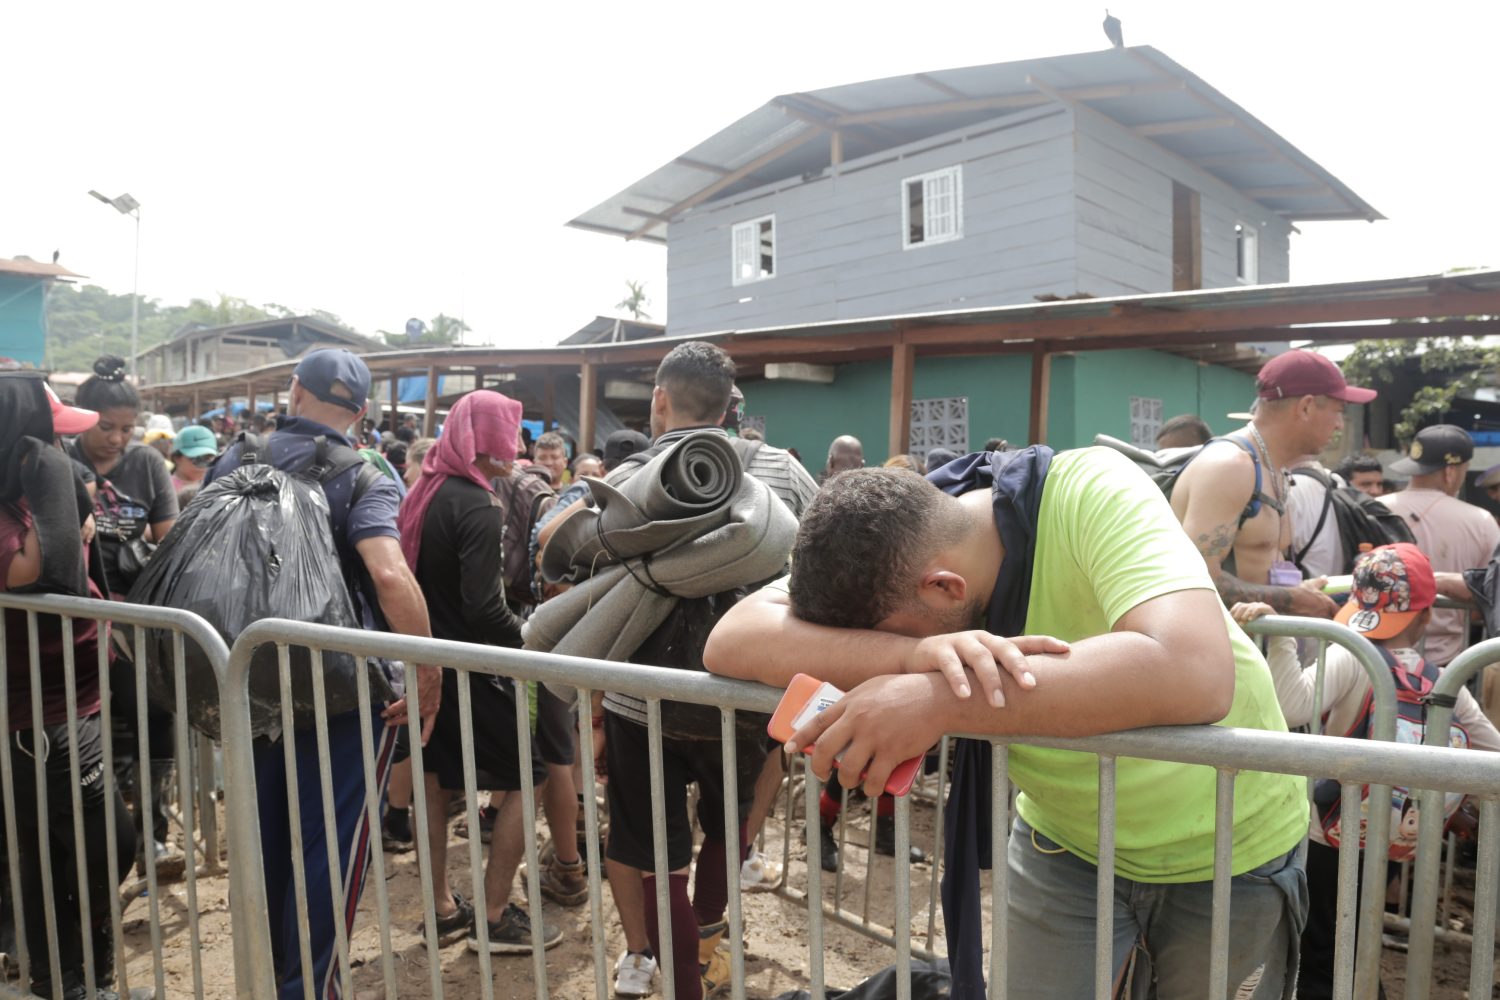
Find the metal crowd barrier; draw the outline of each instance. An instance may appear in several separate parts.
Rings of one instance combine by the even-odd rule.
[[[198,876],[220,870],[219,841],[212,747],[188,729],[184,675],[185,642],[198,644],[221,681],[230,655],[220,636],[198,616],[182,611],[57,595],[35,596],[0,593],[0,608],[24,613],[29,653],[29,689],[39,692],[43,670],[62,670],[65,683],[69,747],[79,744],[78,673],[74,644],[75,622],[98,624],[97,663],[103,748],[104,820],[109,885],[118,888],[135,859],[119,857],[114,831],[130,818],[117,816],[109,667],[110,643],[105,630],[125,627],[135,663],[145,664],[146,628],[170,632],[176,691],[174,743],[178,795],[176,817],[183,832],[187,930],[191,946],[191,989],[195,998],[205,996],[199,945]],[[21,747],[11,730],[7,622],[0,614],[0,735],[0,772],[5,775],[3,798],[8,891],[4,904],[14,924],[20,987],[29,994],[33,959],[25,931],[28,907],[42,906],[49,942],[47,964],[54,998],[62,997],[63,979],[58,940],[59,899],[46,827],[49,811],[46,758]],[[91,929],[94,909],[107,905],[120,993],[130,995],[130,973],[123,928],[124,911],[142,894],[147,899],[154,996],[167,999],[161,893],[155,864],[147,864],[143,881],[110,893],[108,901],[89,898],[79,757],[70,751],[71,812],[82,958],[80,974],[90,997],[99,985]],[[22,887],[18,834],[22,831],[11,774],[25,765],[20,756],[31,756],[36,792],[34,821],[43,900],[27,900]],[[146,673],[135,670],[135,700],[138,719],[136,807],[147,840],[143,856],[151,858],[152,790]],[[39,617],[59,618],[63,650],[61,663],[42,663],[38,643]],[[33,696],[29,718],[14,723],[18,729],[40,732],[43,724],[42,700]]]
[[[735,998],[744,998],[743,917],[740,904],[734,711],[768,712],[780,697],[773,689],[692,673],[268,619],[248,628],[232,650],[222,696],[238,997],[269,1000],[275,993],[263,879],[260,858],[247,688],[250,658],[262,644],[278,645],[282,691],[291,690],[290,647],[310,648],[314,673],[324,651],[406,661],[412,718],[417,717],[414,662],[526,681],[549,681],[578,687],[581,712],[593,691],[617,691],[646,699],[652,763],[651,800],[661,939],[661,995],[675,997],[670,946],[665,813],[660,772],[663,699],[718,707],[724,743],[729,942]],[[1271,618],[1251,627],[1256,632],[1311,637],[1350,648],[1372,676],[1379,716],[1374,727],[1385,742],[1207,727],[1169,727],[1081,739],[989,739],[995,749],[994,800],[1008,801],[1007,746],[1014,743],[1072,749],[1100,755],[1100,871],[1111,872],[1114,846],[1114,760],[1125,756],[1211,766],[1218,771],[1212,972],[1215,996],[1238,984],[1227,983],[1227,919],[1234,779],[1244,769],[1340,780],[1344,807],[1357,813],[1363,784],[1377,803],[1392,785],[1468,792],[1483,799],[1486,815],[1500,811],[1500,759],[1444,748],[1392,744],[1394,705],[1388,669],[1365,640],[1332,623]],[[1386,869],[1381,851],[1365,858],[1365,905],[1359,913],[1359,962],[1355,962],[1355,921],[1340,920],[1335,956],[1335,997],[1375,996]],[[809,774],[803,789],[807,843],[808,973],[813,997],[824,995],[824,916],[875,937],[867,909],[856,918],[839,903],[840,876],[836,876],[834,906],[825,906],[817,826],[820,782]],[[913,948],[909,856],[911,799],[896,800],[893,925],[879,936],[895,949],[900,997],[908,997],[910,958],[932,948],[934,914],[929,890],[927,949]],[[594,795],[584,794],[595,996],[609,996],[598,839],[599,823]],[[417,840],[430,976],[420,994],[443,997],[442,970],[434,926],[430,857],[421,836]],[[388,999],[398,996],[383,861],[376,850],[372,884],[382,943],[381,971]],[[1005,997],[1005,864],[995,869],[990,996]],[[1356,844],[1340,850],[1338,893],[1341,914],[1354,917],[1359,853]],[[1112,983],[1109,952],[1111,909],[1100,907],[1097,996],[1108,997]],[[374,782],[373,733],[363,732],[367,814],[373,827],[380,820],[380,793]],[[538,845],[529,837],[525,852],[533,927],[542,926]],[[1500,856],[1500,820],[1484,827],[1481,882]],[[470,838],[470,866],[476,912],[484,913],[483,871],[476,838]],[[594,787],[592,726],[579,726],[585,790]],[[538,943],[531,952],[536,997],[549,996],[546,952]],[[470,834],[478,828],[478,792],[471,758],[464,768]],[[481,996],[493,996],[495,968],[483,946],[478,957]],[[348,937],[340,929],[335,946],[346,992],[352,984]],[[1009,828],[1007,809],[995,809],[995,857],[1003,860]],[[1389,816],[1375,809],[1366,835],[1373,844],[1388,840]],[[302,832],[294,822],[293,837],[299,904],[306,901],[306,878],[300,867]],[[422,780],[414,780],[415,831],[425,829],[426,803]],[[535,792],[521,788],[526,826],[536,828]],[[1492,973],[1475,933],[1476,983]],[[321,737],[319,778],[328,799],[329,753]],[[524,694],[517,698],[518,729],[529,731]],[[286,760],[292,760],[292,742],[313,735],[287,728]],[[522,774],[530,772],[529,739],[518,747]],[[1494,885],[1489,885],[1477,907],[1494,910]],[[345,904],[342,885],[334,878],[329,890],[335,903]],[[412,772],[421,775],[421,746],[412,745]],[[309,937],[304,914],[298,933],[305,953]],[[463,726],[463,746],[472,750],[473,728]],[[460,706],[467,709],[467,684],[459,684]],[[1101,876],[1103,892],[1113,881]]]

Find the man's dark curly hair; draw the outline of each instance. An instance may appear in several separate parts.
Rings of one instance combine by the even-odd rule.
[[[963,516],[951,499],[921,477],[898,468],[872,468],[845,471],[829,479],[803,515],[793,555],[789,594],[796,617],[811,623],[844,628],[870,628],[914,600],[916,576],[933,554],[963,535]]]
[[[660,363],[655,378],[656,385],[666,390],[674,411],[682,418],[707,425],[718,423],[726,411],[737,371],[730,356],[720,348],[707,342],[691,341],[674,347]]]

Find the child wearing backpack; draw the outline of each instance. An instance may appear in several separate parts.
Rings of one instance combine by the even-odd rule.
[[[1426,663],[1417,648],[1431,618],[1438,587],[1428,559],[1412,544],[1400,543],[1378,547],[1361,555],[1354,565],[1352,593],[1335,619],[1374,642],[1390,668],[1398,696],[1397,741],[1421,744],[1425,730],[1426,697],[1440,676],[1436,667]],[[1331,780],[1316,781],[1306,864],[1310,909],[1302,938],[1298,996],[1304,1000],[1331,996],[1337,888],[1338,846],[1342,827],[1338,783]],[[1362,666],[1346,648],[1331,645],[1326,655],[1322,699],[1323,733],[1334,736],[1368,739],[1372,712],[1372,685]],[[1297,657],[1296,639],[1271,637],[1266,654],[1278,698],[1289,728],[1309,724],[1313,713],[1316,666],[1302,667]],[[1467,690],[1460,689],[1454,709],[1451,746],[1500,752],[1500,735]],[[1394,861],[1410,857],[1415,847],[1415,803],[1405,788],[1395,788],[1392,794],[1391,842],[1387,852]],[[1241,624],[1272,611],[1265,604],[1236,604],[1230,612]],[[1452,818],[1463,798],[1450,795],[1446,811]]]

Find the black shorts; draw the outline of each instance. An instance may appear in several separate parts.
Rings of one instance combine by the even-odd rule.
[[[648,729],[611,711],[605,711],[606,754],[610,778],[607,784],[610,822],[607,850],[609,859],[649,873],[655,870]],[[724,815],[723,746],[720,740],[662,738],[668,870],[678,871],[691,863],[694,836],[687,810],[687,786],[695,782],[699,785],[697,821],[707,838],[724,840]],[[736,739],[736,768],[738,817],[743,825],[753,799],[754,785],[767,754],[761,740]]]
[[[554,694],[543,684],[537,684],[536,721],[537,741],[543,761],[551,765],[571,766],[575,762],[574,735],[576,727],[576,704],[571,706]]]
[[[514,680],[478,673],[469,673],[472,708],[476,790],[512,791],[521,789],[520,758],[517,740],[516,695]],[[423,771],[437,775],[440,787],[452,791],[465,790],[460,708],[458,694],[458,672],[444,668],[441,704],[429,742],[422,749]],[[528,731],[531,747],[533,788],[545,780],[545,767],[534,737]]]

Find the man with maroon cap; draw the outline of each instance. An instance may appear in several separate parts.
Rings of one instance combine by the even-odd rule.
[[[1372,390],[1348,386],[1338,368],[1330,360],[1309,351],[1293,350],[1271,359],[1257,377],[1257,399],[1251,422],[1243,430],[1210,442],[1182,472],[1171,495],[1172,508],[1203,555],[1225,605],[1261,601],[1283,614],[1331,618],[1337,608],[1331,599],[1314,588],[1302,586],[1301,572],[1286,558],[1291,540],[1291,519],[1287,516],[1288,466],[1301,456],[1320,453],[1342,428],[1346,403],[1367,403],[1377,394]]]

